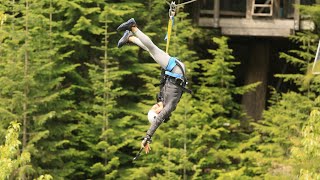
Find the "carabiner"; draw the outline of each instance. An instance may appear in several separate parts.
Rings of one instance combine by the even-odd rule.
[[[170,19],[171,17],[175,16],[176,8],[177,6],[173,0],[170,5],[169,14]]]

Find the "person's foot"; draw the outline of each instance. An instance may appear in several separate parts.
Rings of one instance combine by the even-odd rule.
[[[136,26],[136,22],[135,22],[134,18],[129,19],[127,22],[122,23],[117,29],[117,31],[120,31],[129,30],[130,32],[131,28],[131,27]]]
[[[118,48],[122,48],[121,47],[129,42],[129,37],[133,35],[131,31],[127,30],[126,30],[122,37],[118,42]]]

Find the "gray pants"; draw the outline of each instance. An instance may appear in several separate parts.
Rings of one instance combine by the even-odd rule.
[[[134,43],[150,53],[151,57],[164,69],[167,67],[170,57],[169,55],[155,45],[149,37],[142,32],[142,31],[139,30],[135,32],[134,33],[137,38],[134,39],[133,43]],[[172,71],[172,72],[180,74],[182,74],[182,72],[180,68],[176,66]],[[184,70],[185,72],[185,68],[183,63],[179,61]]]
[[[152,124],[147,132],[147,136],[152,137],[156,130],[164,120],[170,117],[172,112],[175,110],[178,103],[179,102],[183,92],[181,88],[176,85],[168,80],[166,80],[163,86],[162,85],[160,91],[163,96],[163,101],[164,107],[153,124]],[[139,46],[149,52],[152,58],[164,69],[167,67],[170,57],[169,55],[155,45],[148,36],[143,33],[143,32],[139,30],[135,32],[134,31],[135,36],[139,39],[134,39],[133,43],[137,44]],[[181,69],[177,66],[176,65],[172,71],[172,72],[176,73],[183,74]],[[180,63],[183,68],[184,73],[185,69],[184,64],[179,61],[178,63]]]

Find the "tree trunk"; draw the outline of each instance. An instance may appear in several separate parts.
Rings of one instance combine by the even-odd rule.
[[[105,35],[104,39],[105,43],[104,48],[104,62],[103,60],[104,68],[104,87],[108,87],[108,65],[108,51],[107,53],[108,47],[108,14],[106,14],[105,25]],[[109,125],[108,112],[106,108],[104,108],[103,112],[103,116],[104,120],[102,132],[103,133],[107,130]],[[105,101],[105,105],[107,108],[109,101],[109,95],[107,91],[104,91],[103,98]],[[104,163],[105,167],[108,163],[108,159],[106,158],[105,158]],[[107,143],[107,136],[103,137],[106,139],[104,139]],[[107,148],[104,149],[105,153],[107,153]]]
[[[26,100],[23,104],[23,134],[22,147],[25,148],[27,143],[27,102]],[[26,8],[25,23],[25,27],[26,43],[25,41],[26,47],[28,47],[28,11],[28,1],[26,1]],[[28,60],[29,62],[28,55],[29,57],[27,48],[26,51],[25,49],[24,70],[24,77],[27,78],[28,74]],[[27,99],[29,88],[27,84],[26,84],[24,88],[24,95]]]
[[[25,100],[23,103],[23,134],[22,147],[24,150],[27,146],[27,135],[28,117],[28,112],[27,114],[28,106],[28,99],[29,85],[27,84],[25,84],[24,91]],[[26,0],[25,6],[26,10],[25,19],[25,33],[26,39],[25,43],[26,47],[25,51],[24,68],[24,77],[26,80],[28,75],[29,61],[28,42],[29,34],[28,15],[28,9],[29,7],[28,0]],[[26,176],[24,172],[23,171],[21,178],[23,180],[27,179],[26,178]]]
[[[261,82],[254,92],[250,92],[243,95],[242,102],[243,107],[248,116],[249,116],[255,120],[261,119],[261,115],[265,107],[266,96],[267,88],[267,80],[269,60],[269,54],[270,44],[268,40],[264,40],[259,42],[252,42],[251,46],[249,49],[250,54],[246,72],[247,72],[245,79],[245,84],[248,84],[257,82]],[[246,126],[247,124],[246,120],[242,121],[242,125]]]

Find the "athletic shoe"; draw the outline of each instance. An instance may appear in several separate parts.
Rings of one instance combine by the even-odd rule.
[[[136,26],[136,22],[135,22],[134,18],[129,19],[127,22],[122,23],[117,29],[117,31],[120,31],[129,30],[130,32],[131,28],[131,27]]]
[[[127,30],[126,30],[123,35],[121,39],[118,41],[118,46],[117,44],[118,48],[120,48],[124,45],[128,43],[129,39],[129,37],[133,35],[131,31]]]

